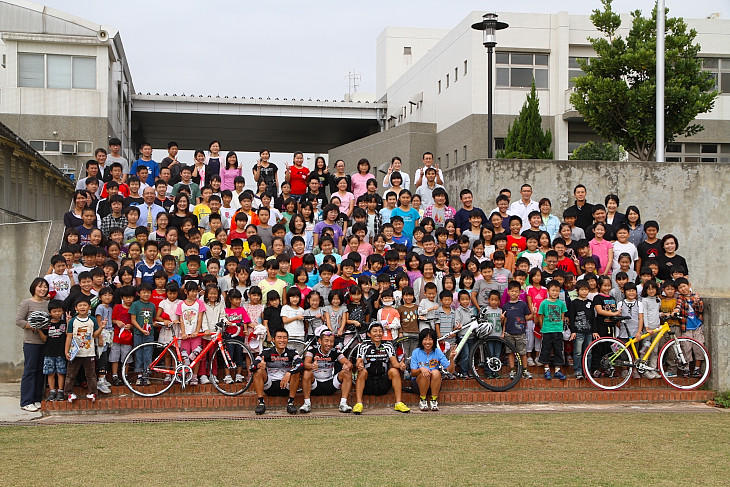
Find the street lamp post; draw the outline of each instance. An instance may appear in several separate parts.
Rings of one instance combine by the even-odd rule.
[[[497,21],[498,15],[494,13],[488,13],[483,16],[483,21],[471,25],[472,29],[483,31],[483,45],[487,48],[488,56],[488,151],[488,158],[493,158],[493,123],[492,119],[493,115],[492,103],[493,87],[493,66],[493,51],[496,44],[496,31],[506,29],[509,24]]]

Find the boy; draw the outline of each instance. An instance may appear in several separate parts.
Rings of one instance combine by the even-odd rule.
[[[341,261],[340,270],[341,275],[333,282],[332,287],[333,290],[348,289],[352,286],[357,284],[357,282],[352,276],[355,270],[355,265],[353,261],[348,259]]]
[[[203,276],[199,273],[201,266],[201,260],[199,255],[197,255],[197,250],[194,255],[189,255],[186,257],[187,271],[185,275],[181,279],[183,287],[185,283],[189,281],[193,281],[197,283],[200,288]]]
[[[127,220],[127,224],[124,230],[124,239],[123,243],[127,245],[133,241],[135,241],[135,232],[138,227],[137,222],[140,216],[140,210],[135,206],[128,206],[125,211],[125,216]]]
[[[470,228],[462,233],[462,235],[466,235],[469,239],[469,246],[472,247],[474,242],[481,237],[482,217],[480,212],[474,211],[469,215],[469,220]]]
[[[88,389],[87,398],[93,403],[96,399],[97,391],[95,339],[100,335],[102,330],[94,318],[90,316],[91,302],[89,298],[84,296],[77,299],[75,308],[76,314],[70,321],[66,330],[65,355],[69,363],[67,367],[67,376],[64,387],[64,394],[70,404],[78,397],[73,393],[73,387],[79,370],[83,365]],[[73,360],[71,353],[73,343],[73,349],[78,350]]]
[[[523,231],[522,231],[521,235],[526,238],[531,236],[535,236],[539,243],[540,232],[541,234],[540,226],[543,224],[542,217],[539,211],[531,211],[528,216],[528,220],[529,228]]]
[[[505,253],[498,250],[492,255],[492,261],[494,264],[493,279],[498,285],[498,290],[503,293],[507,286],[507,285],[512,276],[512,272],[505,266]],[[512,258],[514,258],[511,253],[509,253]]]
[[[47,275],[43,278],[48,282],[49,290],[49,297],[62,301],[64,301],[69,295],[71,287],[75,284],[73,278],[73,269],[67,267],[66,259],[61,254],[55,254],[51,260],[51,265],[53,269],[53,273]]]
[[[424,236],[421,242],[423,248],[423,252],[420,258],[422,262],[428,261],[435,262],[436,241],[433,235],[428,234]]]
[[[329,306],[329,295],[332,290],[333,286],[330,281],[334,273],[334,268],[328,264],[322,264],[319,268],[320,281],[311,290],[316,291],[322,296],[323,306]]]
[[[485,260],[478,265],[483,279],[476,281],[471,294],[472,304],[479,309],[487,306],[490,292],[494,290],[498,291],[502,293],[504,289],[500,289],[500,284],[493,280],[494,269],[495,265],[492,261]]]
[[[179,192],[181,187],[187,188],[189,192],[192,201],[197,201],[201,194],[199,185],[192,181],[192,176],[193,168],[187,165],[182,167],[181,168],[181,181],[173,186],[172,197],[176,197]]]
[[[291,266],[290,259],[286,255],[282,254],[275,258],[279,266],[278,271],[276,275],[277,279],[281,280],[287,283],[288,288],[294,284],[294,279],[293,275],[290,271]]]
[[[614,276],[612,276],[612,279],[615,278],[614,285],[609,294],[612,297],[618,302],[622,301],[625,297],[625,287],[629,280],[628,275],[624,272],[619,272]]]
[[[399,216],[391,216],[391,222],[393,229],[393,242],[397,244],[404,244],[409,250],[412,246],[412,242],[410,238],[403,234],[404,224],[403,217]]]
[[[176,266],[175,257],[172,255],[166,255],[162,257],[162,264],[163,270],[166,274],[168,282],[175,282],[180,286],[182,282],[181,277],[175,272]]]
[[[440,304],[439,308],[435,311],[435,330],[438,337],[451,333],[456,328],[455,321],[455,313],[452,307],[453,299],[453,295],[452,291],[444,290],[439,294]],[[454,347],[455,342],[455,338],[453,337],[446,340]]]
[[[694,339],[702,345],[704,345],[705,341],[703,329],[704,313],[704,308],[703,301],[697,293],[693,292],[688,280],[683,277],[674,281],[678,294],[674,314],[678,316],[681,329],[683,336]],[[697,378],[701,377],[702,359],[703,355],[696,351],[697,347],[688,343],[682,343],[682,350],[685,357],[690,363],[694,358],[694,368],[691,373],[692,377]],[[689,367],[683,371],[683,377],[689,377],[690,374]]]
[[[397,198],[397,194],[391,192],[386,195],[386,203],[385,207],[381,209],[379,213],[381,218],[381,225],[391,222],[391,215],[396,206]]]
[[[514,254],[515,256],[526,249],[526,237],[521,236],[520,232],[522,227],[522,219],[517,215],[512,215],[509,220],[509,225],[510,233],[507,237],[507,250]]]
[[[583,280],[577,284],[577,297],[571,300],[570,303],[568,316],[571,335],[569,340],[573,342],[573,365],[575,374],[575,378],[579,380],[584,379],[584,374],[582,360],[583,354],[589,343],[593,340],[600,338],[597,328],[593,303],[587,299],[589,291],[589,286],[587,281]]]
[[[136,283],[138,286],[142,283],[154,284],[154,274],[158,271],[163,271],[164,269],[157,259],[159,248],[157,241],[149,240],[144,245],[144,257],[142,261],[136,265]]]
[[[50,392],[45,401],[61,401],[65,400],[64,389],[64,381],[67,368],[67,363],[64,348],[66,341],[66,336],[67,326],[64,318],[64,314],[62,302],[57,299],[52,299],[48,305],[48,311],[50,315],[50,321],[48,327],[38,331],[39,336],[45,343],[43,350],[44,359],[43,364],[43,374],[47,376],[48,384]]]
[[[418,308],[419,329],[419,333],[424,329],[433,327],[435,323],[436,313],[440,306],[436,303],[437,287],[433,282],[427,282],[424,287],[424,291],[425,297],[420,302]]]
[[[502,323],[504,320],[502,311],[500,307],[500,295],[499,291],[493,290],[489,292],[488,299],[488,303],[485,309],[485,313],[486,321],[492,324],[492,330],[489,335],[495,337],[502,337]],[[499,356],[501,347],[497,346],[495,351],[491,346],[487,352],[490,356]],[[498,372],[494,372],[486,370],[485,371],[487,378],[497,379],[500,377]],[[514,370],[511,370],[510,379],[514,379],[516,374]]]
[[[558,262],[558,253],[554,250],[548,250],[544,255],[544,267],[542,270],[542,284],[546,285],[555,277],[559,270],[557,266]]]
[[[212,213],[209,203],[211,196],[213,196],[213,188],[207,185],[202,187],[201,192],[200,202],[194,207],[193,214],[197,217],[198,221]]]
[[[520,282],[514,281],[510,281],[507,290],[509,294],[509,301],[502,307],[504,319],[501,338],[514,346],[518,353],[523,364],[527,364],[526,353],[526,347],[527,341],[526,337],[527,321],[532,320],[533,316],[529,309],[528,304],[519,299],[521,288]],[[515,358],[510,354],[509,359],[510,371],[510,377],[514,377],[515,373]],[[530,379],[533,377],[526,367],[523,370],[523,378]],[[562,347],[562,333],[561,335],[561,349]]]
[[[149,173],[146,182],[147,185],[154,185],[154,181],[159,177],[159,165],[156,161],[152,160],[152,154],[153,150],[150,144],[146,142],[142,142],[140,150],[141,154],[141,158],[133,163],[130,169],[130,174],[136,174],[140,166],[146,167]]]
[[[120,155],[121,147],[121,140],[115,137],[109,139],[109,146],[110,152],[107,156],[107,164],[111,163],[112,170],[115,164],[118,164],[120,169],[120,173],[124,175],[124,179],[126,180],[126,175],[129,169],[129,164],[127,160]]]
[[[618,240],[612,243],[614,259],[612,263],[612,273],[616,273],[620,269],[626,272],[627,270],[622,267],[619,260],[625,255],[629,257],[630,261],[629,269],[630,269],[636,272],[640,271],[638,253],[637,248],[628,240],[630,232],[628,225],[622,224],[616,231],[616,239]],[[636,276],[634,273],[634,280]]]
[[[381,305],[377,312],[377,320],[382,323],[384,332],[383,337],[384,341],[392,341],[396,339],[400,336],[400,330],[401,326],[400,319],[400,314],[394,306],[395,302],[393,292],[389,290],[387,290],[380,294],[380,299]]]
[[[657,237],[659,227],[658,222],[651,220],[644,223],[644,231],[647,237],[646,239],[637,246],[638,261],[637,262],[639,270],[642,267],[647,265],[647,261],[657,259],[663,252],[662,242]]]
[[[577,241],[584,240],[586,237],[584,230],[580,227],[576,226],[577,219],[578,215],[578,211],[574,207],[570,207],[563,212],[563,219],[566,224],[567,222],[571,229],[571,239]]]
[[[560,371],[560,367],[564,364],[564,349],[563,338],[564,316],[567,311],[567,307],[564,301],[559,298],[561,289],[559,283],[555,281],[551,281],[547,286],[548,294],[548,298],[543,300],[538,311],[538,321],[541,327],[542,339],[542,346],[538,362],[544,364],[545,371],[543,376],[547,380],[551,380],[553,376],[550,371],[550,361],[552,360],[555,369],[554,373],[554,377],[561,380],[565,380],[566,376]]]
[[[154,304],[149,301],[153,290],[153,286],[147,282],[143,282],[138,287],[139,299],[132,304],[129,311],[132,325],[133,324],[134,348],[144,343],[149,343],[154,341],[154,334],[152,333],[156,308]],[[145,386],[149,385],[148,374],[148,370],[152,361],[151,350],[147,347],[143,350],[148,353],[135,352],[135,371],[137,375],[136,385],[140,385]]]
[[[517,258],[525,257],[530,263],[530,270],[534,268],[542,269],[545,256],[541,251],[537,250],[539,242],[538,237],[532,234],[528,234],[526,238],[526,250],[522,251],[517,254]]]
[[[457,346],[463,340],[466,333],[466,326],[476,318],[476,308],[472,306],[470,293],[466,290],[460,290],[458,296],[459,306],[455,312],[455,328],[461,331],[457,332],[456,341]],[[470,336],[467,342],[462,348],[462,350],[458,358],[460,366],[460,371],[456,376],[465,379],[473,377],[471,371],[469,359],[471,354],[471,349],[476,340],[474,336]]]

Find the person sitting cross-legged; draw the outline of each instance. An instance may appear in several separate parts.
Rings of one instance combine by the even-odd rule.
[[[304,360],[304,368],[302,380],[302,389],[305,403],[298,409],[302,413],[309,413],[311,409],[310,395],[331,395],[341,389],[341,400],[338,408],[340,412],[347,413],[352,412],[352,408],[346,403],[352,386],[352,364],[342,353],[339,349],[334,348],[335,340],[334,332],[326,328],[319,333],[319,343],[307,350]]]
[[[303,364],[300,356],[295,349],[287,348],[288,340],[288,332],[284,329],[280,329],[275,332],[274,339],[274,346],[264,349],[253,362],[254,375],[253,383],[258,399],[258,404],[254,410],[257,415],[263,414],[266,409],[264,398],[264,393],[269,396],[288,396],[287,413],[296,414],[297,410],[294,404],[294,400],[299,383]]]

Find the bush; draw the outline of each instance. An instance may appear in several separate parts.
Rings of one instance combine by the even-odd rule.
[[[622,149],[607,142],[603,143],[597,143],[593,141],[590,141],[575,149],[570,157],[570,160],[596,160],[617,161],[622,159],[623,153]]]

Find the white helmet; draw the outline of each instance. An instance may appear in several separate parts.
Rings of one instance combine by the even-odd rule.
[[[27,321],[31,328],[36,329],[41,329],[47,326],[50,322],[50,316],[48,312],[42,311],[32,311],[28,316]]]

